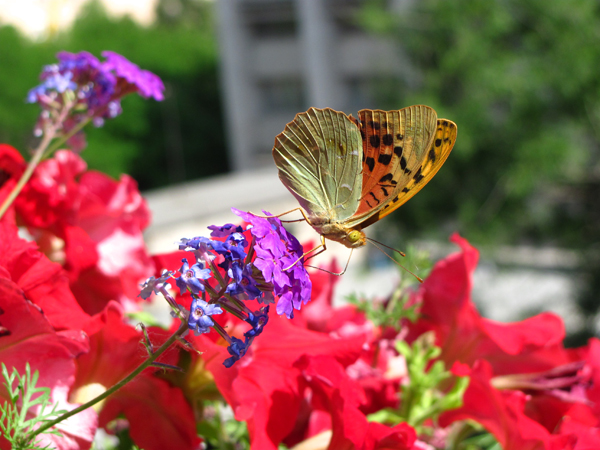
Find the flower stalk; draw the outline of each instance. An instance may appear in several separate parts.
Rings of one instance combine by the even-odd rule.
[[[149,358],[141,364],[126,377],[122,380],[95,398],[64,414],[56,419],[49,422],[32,432],[32,437],[40,434],[59,423],[91,407],[110,396],[131,381],[145,369],[151,366],[156,360],[162,354],[177,340],[187,331],[188,327],[187,322],[182,322],[178,330],[165,341],[158,350],[150,354]]]

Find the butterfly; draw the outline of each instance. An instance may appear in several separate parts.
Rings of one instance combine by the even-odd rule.
[[[364,246],[367,239],[363,229],[388,215],[411,198],[429,182],[446,160],[456,142],[457,126],[452,121],[437,118],[436,112],[428,106],[418,105],[394,111],[360,110],[357,118],[329,108],[322,109],[312,108],[296,116],[276,138],[272,153],[282,182],[298,201],[307,222],[324,238],[339,242],[350,248]]]

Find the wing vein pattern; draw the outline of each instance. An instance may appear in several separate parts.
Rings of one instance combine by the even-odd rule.
[[[275,139],[273,154],[281,181],[295,197],[311,218],[329,218],[333,221],[342,221],[353,215],[358,207],[361,191],[362,180],[361,176],[362,144],[360,130],[352,120],[343,113],[328,108],[324,109],[310,108],[307,112],[298,114]]]
[[[457,128],[453,122],[445,119],[438,119],[434,110],[425,106],[413,106],[402,110],[389,112],[364,110],[359,112],[365,155],[362,195],[357,213],[349,219],[349,226],[359,226],[363,228],[386,216],[405,203],[424,187],[437,172],[446,160],[456,142]]]

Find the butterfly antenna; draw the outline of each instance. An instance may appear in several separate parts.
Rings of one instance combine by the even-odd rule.
[[[400,254],[400,256],[404,257],[406,256],[404,252],[398,250],[384,244],[383,243],[371,238],[367,237],[366,239],[376,244],[378,244],[382,246],[399,254]]]
[[[378,242],[373,240],[374,239],[367,238],[369,241],[385,255],[397,265],[415,277],[420,283],[424,283],[424,280],[398,262],[387,253],[380,247],[376,244],[380,244],[387,248],[394,250],[394,249]],[[401,253],[403,257],[405,255],[401,252],[395,250],[396,252]]]

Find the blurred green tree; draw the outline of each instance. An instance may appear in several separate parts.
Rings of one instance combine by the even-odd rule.
[[[423,103],[433,106],[441,115],[458,123],[458,140],[452,155],[427,188],[403,208],[402,223],[412,234],[444,234],[457,228],[477,245],[526,242],[562,245],[581,249],[582,264],[578,272],[583,280],[577,301],[583,326],[568,339],[571,345],[581,345],[595,333],[600,307],[600,63],[600,4],[594,0],[573,0],[569,2],[538,0],[421,0],[402,3],[396,14],[391,14],[386,2],[372,1],[363,9],[360,20],[367,28],[393,37],[408,68],[405,78],[396,83],[397,94],[391,97],[400,105]]]
[[[422,230],[426,223],[440,230],[440,223],[458,217],[448,228],[458,228],[476,242],[549,242],[572,246],[587,245],[580,231],[586,217],[583,206],[583,194],[587,184],[599,175],[600,101],[600,8],[595,0],[576,0],[569,2],[550,2],[542,0],[421,0],[408,3],[393,15],[380,1],[369,2],[361,14],[361,21],[370,29],[393,36],[410,70],[398,86],[395,102],[400,105],[425,103],[435,108],[440,116],[454,120],[459,127],[457,144],[446,165],[425,189],[403,208],[402,221],[406,228]]]
[[[37,77],[43,65],[54,63],[56,51],[63,50],[75,52],[86,50],[99,57],[102,51],[111,50],[123,55],[141,67],[159,75],[166,84],[166,99],[160,103],[131,96],[123,101],[123,114],[115,119],[107,121],[101,129],[87,128],[88,145],[84,156],[90,168],[97,169],[116,177],[123,173],[131,174],[138,182],[141,189],[157,188],[169,184],[225,172],[228,168],[218,85],[216,37],[212,24],[212,2],[201,0],[193,1],[178,15],[164,16],[164,1],[158,4],[157,21],[149,27],[141,26],[128,17],[110,18],[99,1],[93,0],[84,6],[70,29],[58,33],[46,42],[32,42],[10,27],[0,27],[0,57],[11,66],[11,70],[0,73],[3,88],[0,94],[0,139],[23,150],[31,146],[30,132],[38,111],[35,106],[23,104],[28,90],[37,84]],[[195,15],[187,14],[192,7]]]
[[[35,107],[25,103],[26,94],[32,87],[38,84],[38,76],[43,65],[48,64],[55,60],[54,55],[58,49],[52,45],[44,43],[38,44],[34,43],[20,34],[18,30],[11,26],[0,26],[0,57],[4,70],[0,70],[0,142],[9,143],[22,151],[30,146],[32,142],[31,132],[36,120],[39,110]]]

